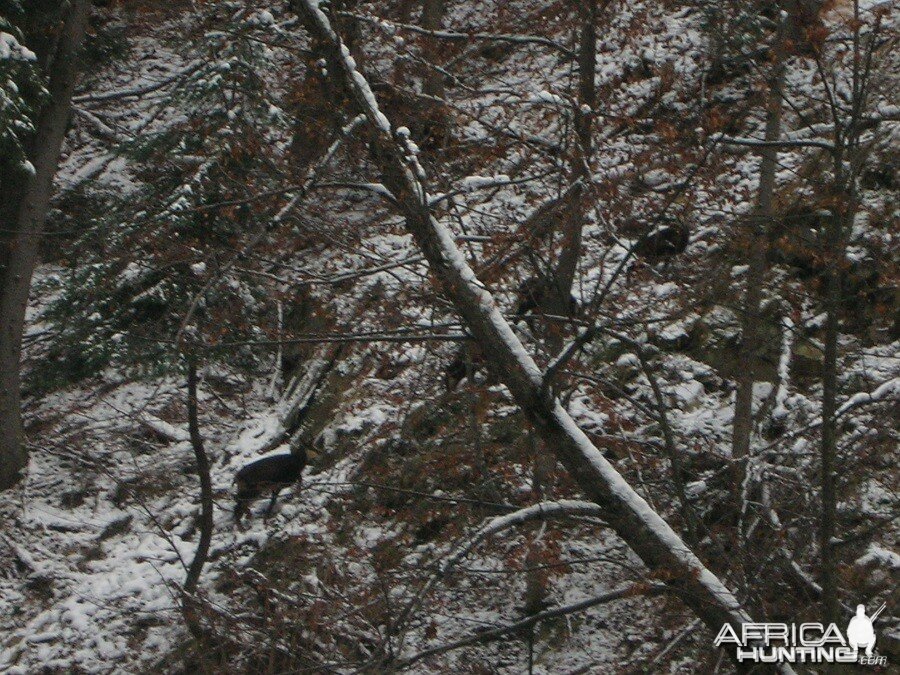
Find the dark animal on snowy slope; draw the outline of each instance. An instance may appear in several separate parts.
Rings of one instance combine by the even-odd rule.
[[[236,475],[237,492],[234,516],[237,523],[249,510],[249,503],[263,495],[271,492],[271,499],[265,514],[269,515],[274,507],[277,497],[281,490],[300,481],[302,472],[307,460],[305,452],[301,449],[296,453],[286,453],[264,457],[244,466]]]
[[[633,247],[634,254],[641,257],[653,259],[677,255],[685,250],[689,242],[690,231],[687,225],[678,219],[670,219],[657,226],[649,232],[640,237]]]

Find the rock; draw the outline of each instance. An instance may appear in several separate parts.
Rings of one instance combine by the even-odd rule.
[[[791,365],[792,377],[818,377],[821,373],[822,364],[824,357],[823,349],[808,339],[803,339],[795,341],[792,348]]]
[[[687,318],[664,326],[657,332],[649,336],[650,342],[664,351],[675,352],[689,350],[700,337],[700,317],[693,315]]]
[[[716,375],[727,380],[734,380],[743,366],[740,359],[741,329],[737,314],[727,307],[716,305],[711,308],[698,319],[690,332],[692,338],[686,352],[694,359],[711,367]],[[756,365],[757,380],[775,382],[781,340],[777,317],[771,312],[764,312],[758,328],[760,340],[763,350]]]

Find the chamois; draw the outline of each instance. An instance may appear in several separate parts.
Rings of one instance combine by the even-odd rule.
[[[676,255],[684,251],[689,243],[690,232],[688,226],[683,222],[677,219],[667,219],[667,221],[659,225],[639,238],[633,248],[635,255],[647,258],[654,259]]]
[[[239,470],[236,476],[237,492],[234,514],[235,521],[239,523],[245,513],[249,513],[249,503],[264,493],[271,491],[271,499],[264,515],[269,516],[274,507],[277,497],[281,490],[301,480],[301,474],[307,460],[305,451],[300,451],[268,456],[249,463]]]

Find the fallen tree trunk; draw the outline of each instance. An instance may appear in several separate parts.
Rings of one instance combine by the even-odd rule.
[[[735,626],[752,620],[731,592],[711,573],[667,523],[637,494],[580,429],[556,397],[543,387],[543,374],[501,314],[491,294],[477,278],[456,245],[452,234],[432,216],[424,183],[425,173],[403,135],[394,135],[367,82],[315,0],[292,0],[292,5],[326,56],[330,77],[339,77],[357,110],[366,116],[372,128],[371,142],[384,185],[391,191],[408,229],[421,250],[436,281],[457,310],[498,378],[504,383],[533,426],[588,497],[603,509],[603,518],[651,570],[652,574],[667,584],[716,634],[725,622]],[[781,666],[782,672],[793,672],[789,666]]]

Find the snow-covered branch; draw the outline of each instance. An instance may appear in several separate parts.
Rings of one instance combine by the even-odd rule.
[[[389,202],[394,203],[394,197],[386,187],[380,183],[368,182],[334,181],[319,183],[316,187],[322,189],[326,189],[331,188],[370,193],[382,198]]]
[[[841,416],[853,409],[860,406],[885,400],[890,396],[895,394],[900,395],[900,377],[886,381],[870,392],[859,392],[851,396],[837,408],[836,416]]]
[[[787,415],[786,403],[788,396],[788,390],[790,378],[790,365],[792,353],[794,336],[794,324],[786,313],[782,321],[783,328],[782,344],[777,371],[778,375],[774,398],[774,408],[772,412],[773,419],[781,419]]]

